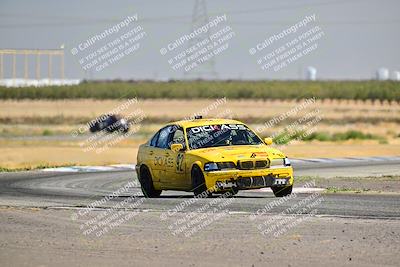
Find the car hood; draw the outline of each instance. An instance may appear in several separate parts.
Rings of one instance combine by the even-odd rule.
[[[267,158],[271,159],[278,158],[284,158],[285,156],[282,152],[276,149],[266,145],[242,145],[238,146],[226,146],[210,148],[205,148],[193,150],[190,151],[191,154],[204,158],[210,161],[218,162],[225,161],[234,161],[248,159],[256,159]]]

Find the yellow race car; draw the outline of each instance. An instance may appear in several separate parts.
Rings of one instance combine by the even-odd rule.
[[[197,119],[173,122],[160,129],[147,143],[141,145],[138,150],[136,170],[143,193],[146,197],[159,197],[163,190],[171,190],[192,191],[196,197],[207,197],[214,193],[230,192],[235,195],[239,190],[255,189],[270,187],[278,198],[291,194],[293,183],[293,170],[289,160],[282,152],[272,147],[272,138],[262,139],[243,123],[235,120],[221,119],[204,119],[196,117]]]

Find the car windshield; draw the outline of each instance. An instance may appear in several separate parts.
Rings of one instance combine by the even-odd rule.
[[[262,143],[259,137],[246,126],[242,124],[219,124],[217,125],[207,125],[195,127],[191,127],[187,129],[187,133],[189,145],[190,149],[195,149],[202,148],[223,146],[240,145],[257,145]]]

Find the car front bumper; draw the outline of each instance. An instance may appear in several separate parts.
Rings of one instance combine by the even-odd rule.
[[[276,168],[259,169],[253,170],[225,170],[206,172],[204,174],[207,188],[214,188],[214,191],[224,191],[231,188],[235,188],[241,190],[263,188],[263,187],[284,186],[288,186],[293,185],[293,170],[291,166]]]

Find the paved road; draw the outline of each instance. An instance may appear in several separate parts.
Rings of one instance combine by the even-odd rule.
[[[132,195],[141,195],[135,172],[131,170],[126,171],[80,172],[76,173],[66,172],[43,172],[39,171],[15,173],[0,173],[0,205],[46,207],[80,207],[88,205],[94,201],[99,200],[122,187],[132,180],[137,186],[130,189],[111,201],[104,203],[99,207],[112,206]],[[344,194],[329,194],[323,196],[323,200],[318,206],[318,214],[325,215],[367,217],[381,217],[400,218],[400,195],[366,195]],[[324,176],[326,172],[330,175],[341,172],[354,175],[367,170],[380,171],[398,172],[400,168],[400,159],[393,158],[389,160],[380,157],[367,160],[339,160],[319,159],[298,161],[294,162],[295,171],[296,175],[309,175],[315,173]],[[229,206],[229,211],[254,213],[276,200],[271,192],[259,191],[241,191]],[[192,193],[169,191],[164,191],[160,199],[147,199],[139,206],[142,210],[165,211],[172,209],[187,199],[192,197]],[[298,194],[296,198],[289,200],[270,210],[271,213],[279,213],[298,202],[311,196],[309,194]],[[196,208],[211,200],[197,200],[189,209]]]
[[[169,191],[163,193],[160,199],[144,199],[137,185],[112,200],[96,204],[97,208],[82,214],[86,206],[96,201],[100,201],[128,183],[138,181],[133,170],[86,172],[76,172],[42,171],[11,173],[0,173],[0,266],[205,266],[398,266],[400,241],[400,195],[320,194],[297,194],[291,199],[281,202],[282,198],[275,198],[272,193],[258,190],[241,192],[234,198],[222,199],[194,199],[190,193]],[[325,159],[317,159],[313,161],[294,161],[296,175],[308,175],[313,172],[325,177],[335,176],[338,172],[356,174],[385,171],[389,174],[398,171],[399,162],[395,160],[355,161],[349,166],[347,161],[332,161]],[[125,206],[121,216],[119,205],[129,200],[138,206]],[[298,212],[309,213],[313,208],[316,216],[292,216]],[[210,207],[222,207],[217,214]],[[270,226],[275,226],[272,232],[266,232]],[[221,205],[217,200],[225,201],[226,206]],[[180,209],[176,214],[173,209]],[[300,203],[305,204],[297,208]]]
[[[400,175],[400,157],[398,156],[388,157],[382,156],[380,157],[362,157],[356,158],[352,157],[344,158],[333,158],[299,159],[293,160],[293,165],[295,169],[295,174],[302,176],[317,176],[326,178],[337,177],[362,177],[384,175]]]

